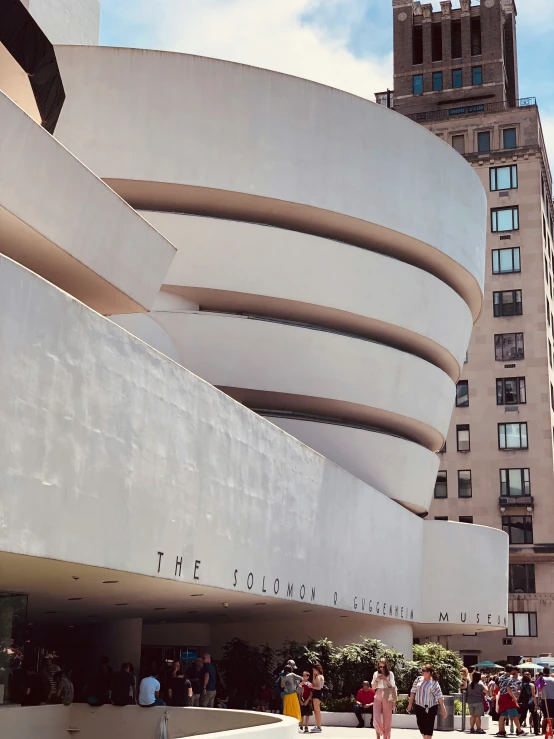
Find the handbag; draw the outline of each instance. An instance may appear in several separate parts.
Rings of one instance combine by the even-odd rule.
[[[387,687],[383,689],[383,700],[386,702],[396,702],[398,699],[398,692],[396,686],[390,686],[392,687]]]

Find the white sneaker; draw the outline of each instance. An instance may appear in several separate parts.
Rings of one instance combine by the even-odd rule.
[[[318,727],[315,727],[311,729],[310,733],[321,733],[322,731],[322,729]]]

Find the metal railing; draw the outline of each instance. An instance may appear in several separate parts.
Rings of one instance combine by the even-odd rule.
[[[527,97],[515,101],[515,105],[512,105],[507,102],[502,102],[475,104],[462,106],[458,106],[443,110],[423,112],[411,114],[407,114],[406,117],[417,122],[448,120],[464,116],[471,116],[484,113],[491,113],[523,107],[536,106],[536,97]]]

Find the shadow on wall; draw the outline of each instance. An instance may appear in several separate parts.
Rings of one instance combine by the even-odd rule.
[[[68,736],[68,731],[79,735],[79,739],[120,739],[128,736],[134,739],[154,739],[165,711],[168,713],[168,739],[179,739],[183,737],[224,732],[230,739],[239,731],[250,739],[293,739],[298,733],[297,720],[277,715],[242,711],[214,709],[161,707],[143,708],[136,706],[115,707],[106,705],[99,708],[92,708],[84,704],[73,704],[72,706],[0,707],[0,736],[12,738],[21,737],[28,739],[61,739]]]

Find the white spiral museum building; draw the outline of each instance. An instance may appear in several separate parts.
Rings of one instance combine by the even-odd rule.
[[[506,627],[508,542],[503,531],[460,523],[425,520],[472,326],[481,309],[485,251],[486,199],[477,175],[454,150],[410,120],[363,99],[305,80],[224,61],[156,51],[67,45],[53,47],[65,98],[48,133],[26,74],[5,48],[0,60],[0,503],[0,592],[25,596],[32,644],[60,649],[86,643],[88,649],[138,663],[145,648],[210,647],[214,653],[233,635],[278,646],[285,640],[327,636],[340,643],[369,635],[410,654],[413,639]],[[56,44],[58,29],[53,15],[47,32]]]

